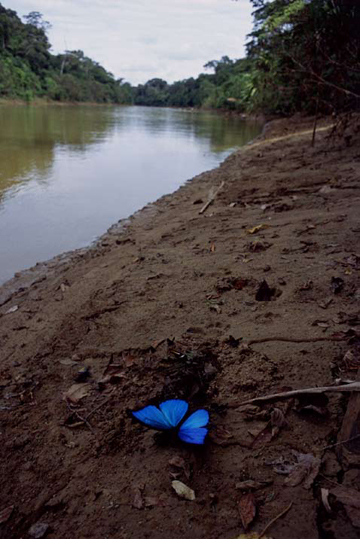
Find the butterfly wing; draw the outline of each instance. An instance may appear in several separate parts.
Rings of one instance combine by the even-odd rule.
[[[181,440],[187,443],[195,444],[199,445],[203,444],[208,431],[205,427],[209,421],[209,413],[205,410],[197,410],[186,420],[180,428],[178,434]]]
[[[181,421],[185,415],[188,409],[188,403],[182,400],[175,399],[165,401],[159,405],[160,409],[162,413],[165,417],[168,422],[172,427],[176,427]]]
[[[205,438],[207,434],[208,430],[207,428],[193,428],[189,429],[180,429],[178,433],[179,438],[183,441],[187,443],[200,445],[204,443]]]
[[[168,420],[164,414],[156,406],[150,405],[140,410],[132,413],[135,418],[146,425],[159,430],[167,430],[173,428],[173,426]]]

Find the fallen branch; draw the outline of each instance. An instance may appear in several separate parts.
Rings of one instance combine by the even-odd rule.
[[[254,344],[258,344],[268,342],[283,342],[300,343],[298,344],[305,343],[312,343],[324,341],[332,341],[337,342],[347,340],[349,336],[340,337],[336,337],[332,336],[324,337],[304,338],[298,339],[283,337],[271,337],[259,339],[253,339],[249,341],[243,343],[249,346]]]
[[[230,404],[230,407],[237,408],[244,405],[250,404],[254,404],[279,400],[295,397],[300,395],[313,394],[321,394],[329,392],[360,392],[360,382],[353,382],[353,383],[344,385],[336,386],[329,386],[310,388],[289,391],[255,398],[235,404]]]
[[[293,504],[293,502],[291,502],[288,507],[284,510],[278,515],[269,522],[268,524],[259,535],[259,539],[261,539],[269,528],[279,519],[287,513],[291,508]]]
[[[218,194],[225,184],[225,182],[223,181],[215,192],[210,198],[207,203],[203,206],[199,212],[199,214],[203,214],[205,212],[215,199]]]
[[[323,447],[322,450],[325,450],[336,447],[340,445],[346,444],[349,442],[356,440],[360,438],[360,434],[355,436],[354,436],[345,440]]]

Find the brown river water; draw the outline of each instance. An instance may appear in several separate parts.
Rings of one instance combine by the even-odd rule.
[[[160,108],[101,106],[32,106],[0,105],[0,283],[10,279],[14,273],[61,253],[88,245],[107,230],[113,223],[128,216],[163,195],[174,191],[187,180],[200,173],[215,167],[232,151],[248,142],[260,133],[261,124],[233,116],[229,117],[211,112],[197,112]]]

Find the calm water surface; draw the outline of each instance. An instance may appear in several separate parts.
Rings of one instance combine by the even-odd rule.
[[[114,223],[160,197],[175,190],[188,179],[219,164],[232,150],[248,142],[260,132],[261,126],[255,123],[247,123],[239,118],[229,118],[212,113],[137,107],[55,107],[8,106],[2,105],[0,109],[0,282],[6,281],[16,272],[60,253],[87,245],[103,233]]]

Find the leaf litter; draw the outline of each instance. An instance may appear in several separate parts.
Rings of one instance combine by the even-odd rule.
[[[242,524],[245,530],[246,531],[249,526],[255,518],[257,510],[256,505],[256,501],[254,495],[250,492],[242,495],[239,501],[239,508]]]

